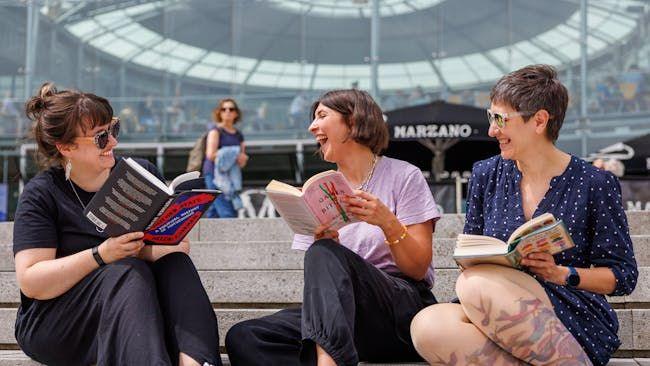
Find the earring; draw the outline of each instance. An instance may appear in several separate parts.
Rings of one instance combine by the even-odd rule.
[[[70,180],[70,177],[72,166],[71,160],[68,160],[65,165],[65,178],[66,180]]]

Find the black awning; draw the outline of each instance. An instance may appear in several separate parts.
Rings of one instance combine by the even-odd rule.
[[[450,103],[439,100],[430,103],[398,109],[386,112],[387,120],[390,132],[390,140],[395,141],[405,141],[423,139],[454,138],[465,140],[489,140],[487,133],[489,127],[485,110],[477,107]]]

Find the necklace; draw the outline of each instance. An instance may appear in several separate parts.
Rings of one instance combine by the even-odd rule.
[[[85,212],[86,206],[80,198],[80,197],[77,192],[75,187],[71,180],[68,180],[73,191],[76,197],[84,210]],[[99,233],[103,233],[104,231],[104,229],[100,229],[99,227],[95,226],[96,231]]]
[[[354,189],[365,191],[368,189],[368,184],[373,175],[378,157],[377,155],[373,155],[373,159],[371,168],[365,180],[357,187]]]

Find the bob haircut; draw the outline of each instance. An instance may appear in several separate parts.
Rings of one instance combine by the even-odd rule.
[[[221,115],[221,109],[225,103],[230,102],[234,105],[237,116],[234,121],[234,124],[238,123],[241,119],[242,115],[241,111],[238,105],[234,99],[230,98],[225,98],[220,100],[216,107],[213,109],[212,114],[212,118],[214,122],[222,122]]]
[[[495,103],[506,104],[518,111],[532,111],[522,116],[526,121],[539,110],[544,109],[550,114],[546,130],[546,136],[553,144],[558,138],[563,122],[568,103],[568,92],[565,86],[558,80],[556,71],[551,65],[538,64],[527,66],[503,76],[495,85],[490,92],[490,102]]]
[[[348,89],[344,90],[334,90],[327,92],[312,104],[311,111],[311,118],[314,119],[316,110],[320,103],[327,107],[338,112],[343,116],[344,122],[350,130],[348,138],[350,138],[354,141],[369,148],[375,154],[380,154],[383,150],[387,148],[389,140],[389,134],[387,126],[384,120],[382,110],[368,93],[364,91],[355,89]]]

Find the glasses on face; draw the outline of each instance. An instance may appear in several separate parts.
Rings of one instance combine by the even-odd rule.
[[[227,112],[232,112],[236,111],[236,108],[232,107],[222,107],[220,110],[223,112],[229,111]]]
[[[506,113],[498,113],[494,112],[489,109],[486,110],[488,118],[488,121],[490,125],[494,123],[499,128],[504,128],[507,120],[510,118],[517,116],[525,116],[534,114],[536,112],[530,111],[522,111]]]
[[[109,136],[112,135],[116,139],[118,138],[120,129],[120,121],[118,117],[113,117],[110,124],[108,128],[97,133],[93,136],[87,137],[77,137],[77,140],[82,139],[92,140],[95,145],[100,149],[105,149],[109,141]]]

